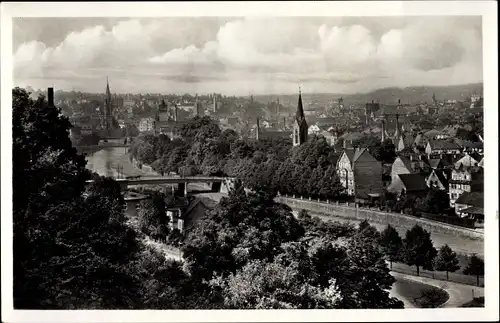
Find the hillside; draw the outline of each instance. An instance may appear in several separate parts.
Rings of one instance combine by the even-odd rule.
[[[464,101],[472,94],[477,94],[482,95],[483,91],[483,83],[476,83],[474,84],[469,84],[449,86],[438,86],[434,87],[428,86],[417,86],[402,88],[386,88],[373,91],[368,93],[346,94],[303,94],[303,101],[315,101],[321,104],[325,104],[332,100],[343,97],[345,104],[363,104],[374,100],[386,104],[396,104],[399,97],[402,103],[409,103],[432,102],[432,96],[434,92],[438,100],[453,100]],[[265,103],[276,100],[278,95],[264,95],[260,96],[254,96],[255,100]],[[297,95],[279,95],[280,100],[280,102],[287,103],[294,103],[297,99]]]

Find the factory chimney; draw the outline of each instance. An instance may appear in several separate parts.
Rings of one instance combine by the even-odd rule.
[[[54,88],[50,87],[48,89],[48,93],[47,97],[48,101],[48,105],[52,107],[54,106]]]

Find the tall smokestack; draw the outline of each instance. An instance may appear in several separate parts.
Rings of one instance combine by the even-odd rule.
[[[47,94],[48,104],[50,106],[54,106],[54,89],[51,87],[49,87],[48,90],[48,96]]]
[[[213,110],[214,114],[216,112],[217,102],[215,93],[214,92],[213,99]]]
[[[177,122],[178,116],[178,111],[177,104],[174,104],[174,121]]]
[[[285,131],[286,129],[286,117],[283,117],[283,125]]]

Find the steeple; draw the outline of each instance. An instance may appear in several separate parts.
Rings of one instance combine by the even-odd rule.
[[[299,95],[297,109],[296,114],[296,118],[293,129],[293,145],[296,146],[301,144],[307,141],[308,132],[308,128],[304,113],[300,87],[299,88]]]
[[[300,120],[305,120],[305,115],[303,110],[303,106],[301,94],[301,90],[299,86],[299,92],[298,103],[296,113],[296,118],[299,123],[300,123]]]

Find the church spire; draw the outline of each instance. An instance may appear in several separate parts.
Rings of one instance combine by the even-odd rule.
[[[297,108],[296,115],[296,120],[294,124],[293,131],[293,146],[301,145],[301,144],[307,141],[308,132],[308,128],[304,113],[300,86],[299,89],[299,95]]]
[[[305,119],[305,115],[303,110],[303,106],[301,94],[301,90],[299,86],[299,93],[297,109],[296,114],[296,118],[299,123],[303,120]]]

